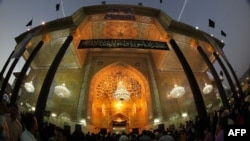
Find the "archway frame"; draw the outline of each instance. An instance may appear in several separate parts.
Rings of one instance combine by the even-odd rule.
[[[128,103],[128,101],[123,101],[123,102],[125,106],[127,102],[127,105],[131,106],[130,108],[133,107],[134,103],[139,105],[137,109],[143,111],[139,113],[141,114],[145,114],[142,116],[146,118],[140,123],[134,126],[138,127],[139,126],[145,126],[147,123],[148,125],[149,115],[152,115],[152,111],[150,106],[148,105],[152,105],[150,90],[150,86],[148,81],[144,75],[138,70],[132,66],[123,61],[117,61],[105,66],[102,68],[96,73],[95,73],[90,81],[89,89],[88,94],[88,104],[89,106],[87,110],[87,116],[91,119],[90,121],[92,125],[95,125],[97,120],[94,118],[96,117],[100,121],[101,119],[102,123],[104,123],[104,119],[103,120],[100,118],[104,118],[108,115],[104,115],[104,117],[99,117],[94,116],[93,112],[99,109],[100,111],[102,105],[100,105],[100,100],[97,100],[97,96],[96,98],[97,93],[96,88],[102,78],[112,72],[119,71],[119,69],[135,78],[141,86],[141,93],[140,98],[139,98],[135,101],[131,99]],[[108,124],[109,126],[113,116],[114,117],[117,114],[122,114],[125,116],[124,112],[126,113],[126,109],[125,111],[122,112],[118,110],[118,111],[114,109],[114,105],[118,102],[115,100],[111,100],[107,107],[109,107],[106,109],[110,109],[111,115],[106,119],[106,123],[107,123],[105,128],[109,128],[107,126]],[[106,102],[106,105],[108,100],[102,100],[101,102],[102,104]],[[129,122],[133,122],[129,117],[130,116],[127,116]],[[99,125],[100,128],[104,128],[105,124],[101,125]],[[96,109],[96,105],[97,107],[99,106],[100,108]],[[133,123],[128,124],[133,126]],[[131,102],[133,102],[132,107],[131,104]]]

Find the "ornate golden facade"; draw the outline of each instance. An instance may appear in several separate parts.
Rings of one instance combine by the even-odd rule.
[[[185,24],[173,20],[161,10],[146,7],[130,5],[102,5],[85,7],[78,10],[71,16],[53,21],[32,29],[33,30],[43,28],[31,41],[26,48],[23,56],[26,60],[34,49],[37,43],[43,39],[44,45],[31,63],[31,69],[27,78],[23,81],[27,82],[32,80],[35,87],[35,93],[27,93],[23,87],[18,102],[23,104],[22,111],[36,106],[38,97],[46,75],[51,64],[67,36],[72,35],[73,39],[62,60],[53,79],[47,101],[45,110],[58,115],[49,117],[49,121],[57,124],[61,126],[65,123],[72,125],[85,120],[84,127],[85,131],[91,131],[96,132],[101,128],[106,128],[110,131],[113,131],[112,124],[113,121],[126,121],[126,129],[130,132],[133,128],[146,129],[152,129],[162,123],[166,125],[177,124],[188,119],[193,119],[197,114],[192,92],[181,64],[169,43],[169,39],[174,39],[180,48],[189,64],[195,76],[201,91],[207,82],[215,87],[211,93],[203,96],[204,101],[208,111],[218,107],[219,103],[216,98],[216,87],[212,81],[208,78],[207,73],[208,67],[197,50],[197,45],[201,46],[212,63],[216,60],[212,53],[214,49],[204,36],[206,33]],[[164,42],[168,45],[169,50],[140,49],[141,48],[93,48],[79,49],[79,43],[83,40],[90,40],[93,39],[118,39],[141,40]],[[103,19],[109,7],[128,7],[133,8],[135,20],[131,20]],[[123,81],[124,85],[129,93],[130,98],[128,101],[124,100],[114,100],[113,95],[117,87],[118,79]],[[71,95],[66,98],[61,98],[54,94],[54,86],[62,84],[63,82],[70,91]],[[184,87],[186,91],[184,95],[177,99],[170,98],[169,93],[176,84]],[[15,39],[20,43],[26,33],[24,33]],[[222,47],[224,45],[216,39],[213,39]],[[183,112],[189,115],[186,117],[182,117]],[[155,123],[156,118],[159,122]]]

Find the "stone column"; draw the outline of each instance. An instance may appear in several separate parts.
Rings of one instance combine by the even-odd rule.
[[[19,90],[22,84],[22,82],[28,69],[29,69],[29,67],[34,58],[41,48],[43,46],[44,42],[42,41],[40,41],[34,49],[25,63],[18,77],[17,78],[15,85],[13,89],[12,95],[11,98],[10,105],[11,105],[15,104],[17,99]]]
[[[64,56],[64,55],[70,44],[73,39],[73,37],[72,36],[68,36],[61,48],[60,48],[53,61],[47,73],[42,86],[41,89],[40,93],[37,100],[35,114],[37,118],[39,130],[40,133],[40,135],[43,127],[43,119],[45,111],[47,100],[51,85],[55,75],[58,67],[61,61]]]
[[[224,106],[228,106],[229,105],[226,94],[220,79],[215,69],[209,59],[206,55],[202,48],[199,46],[198,45],[197,49],[204,60],[208,66],[214,78],[216,84],[218,88],[220,96],[222,100],[222,102]]]
[[[235,87],[231,78],[225,66],[220,58],[216,52],[213,53],[213,54],[221,67],[227,79],[230,86],[231,90],[233,94],[233,97],[235,101],[236,107],[234,108],[239,108],[240,104],[239,98],[235,89]]]
[[[178,58],[183,68],[190,85],[190,87],[192,91],[194,99],[194,100],[198,114],[199,118],[200,118],[201,122],[205,127],[206,123],[207,125],[208,119],[207,113],[205,105],[201,92],[199,88],[199,86],[195,78],[194,74],[185,57],[179,48],[179,47],[175,41],[176,40],[171,39],[170,42],[170,43]]]

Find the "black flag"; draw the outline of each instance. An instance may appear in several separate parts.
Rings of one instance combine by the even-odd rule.
[[[56,4],[56,11],[59,11],[60,5],[61,4]]]
[[[25,25],[28,26],[32,26],[33,19],[32,19]]]
[[[221,31],[221,35],[225,37],[226,37],[226,33],[222,30]]]
[[[209,27],[210,27],[214,28],[215,26],[215,22],[213,20],[209,19]]]

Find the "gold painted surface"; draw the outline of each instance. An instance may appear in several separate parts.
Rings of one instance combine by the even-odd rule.
[[[31,66],[31,71],[27,80],[35,76],[36,91],[34,96],[23,91],[20,101],[32,103],[30,105],[35,105],[44,78],[49,67],[55,56],[69,34],[73,34],[73,40],[65,54],[55,77],[52,88],[56,85],[65,81],[67,86],[72,92],[71,98],[65,99],[61,99],[53,95],[53,91],[50,92],[53,98],[48,99],[47,106],[48,109],[63,116],[70,117],[72,121],[78,121],[84,119],[88,121],[88,127],[109,128],[112,120],[127,120],[129,128],[138,127],[142,128],[148,124],[153,122],[154,118],[159,118],[165,122],[180,118],[182,112],[187,112],[191,117],[197,115],[191,90],[190,89],[181,65],[174,51],[168,43],[169,39],[174,39],[180,48],[198,79],[200,89],[203,89],[204,80],[211,83],[208,79],[206,75],[207,66],[194,46],[189,44],[194,41],[202,47],[212,62],[214,61],[210,44],[199,35],[203,35],[203,31],[197,31],[181,23],[174,21],[164,13],[157,11],[152,11],[143,7],[135,7],[136,15],[136,21],[120,20],[104,20],[105,6],[102,7],[86,8],[84,12],[78,11],[77,15],[74,20],[79,22],[66,25],[62,23],[63,27],[53,26],[45,32],[34,37],[24,53],[24,58],[27,59],[38,42],[43,39],[47,39],[44,45],[34,59]],[[169,50],[131,49],[118,48],[110,49],[78,49],[79,41],[88,39],[129,39],[159,41],[165,41],[169,46]],[[127,75],[141,87],[140,97],[136,97],[134,93],[131,96],[131,101],[127,102],[123,101],[120,103],[112,99],[112,94],[115,89],[113,77],[109,82],[107,77],[111,74],[117,72],[119,65],[118,61],[131,67],[121,69],[123,73]],[[167,95],[171,90],[175,83],[186,87],[186,94],[179,99],[170,99]],[[157,100],[153,99],[155,94],[154,92],[158,92],[161,109],[163,114],[161,118],[155,115],[155,106]],[[109,92],[100,94],[97,90],[98,86],[103,82],[107,82]],[[206,105],[210,104],[211,100],[214,107],[217,105],[216,100],[212,94],[204,96]],[[87,110],[81,112],[89,114],[76,115],[80,106],[87,106]],[[87,103],[78,100],[81,95],[85,95],[84,99]],[[86,86],[86,92],[81,88],[84,83]],[[97,53],[96,57],[90,57],[92,53]],[[86,68],[92,69],[88,72]],[[101,87],[102,90],[106,87]],[[148,56],[143,58],[144,55]]]
[[[73,68],[77,68],[81,67],[84,63],[84,58],[86,57],[87,49],[77,49],[81,39],[132,39],[141,40],[164,41],[168,42],[169,37],[175,39],[180,48],[183,52],[189,63],[191,67],[194,71],[201,72],[207,69],[206,65],[205,63],[197,52],[196,49],[190,46],[190,42],[194,39],[184,35],[170,31],[167,33],[162,26],[157,20],[156,18],[136,15],[136,21],[116,20],[103,20],[104,14],[95,14],[86,17],[79,26],[75,30],[74,39],[73,43],[68,50],[65,56],[65,60],[71,60],[69,61],[63,61],[64,65]],[[50,41],[46,42],[43,48],[50,48],[48,49],[41,49],[41,56],[36,57],[32,65],[37,68],[44,68],[48,67],[56,53],[63,43],[66,37],[61,37],[68,33],[66,30],[58,30],[60,31],[52,32],[49,34],[45,34],[41,37],[50,37]],[[182,66],[178,63],[179,61],[175,54],[169,45],[170,51],[154,51],[149,50],[154,58],[154,61],[158,70],[165,71],[171,71],[173,70],[178,71],[182,70]],[[196,41],[200,46],[204,48],[208,56],[212,56],[211,48],[206,49],[208,46],[208,44],[204,42],[197,39]],[[113,49],[114,51],[117,49]],[[197,58],[199,59],[192,59]],[[213,58],[210,59],[214,60]]]
[[[89,91],[90,98],[91,102],[91,123],[99,127],[110,128],[110,124],[114,121],[124,121],[124,119],[128,123],[130,128],[137,128],[141,126],[146,125],[148,121],[148,112],[146,96],[145,87],[149,87],[142,81],[146,78],[140,78],[144,76],[138,74],[139,72],[136,73],[135,69],[133,69],[128,65],[121,62],[116,63],[108,66],[99,71],[94,77],[91,82],[91,91]],[[117,82],[122,81],[126,88],[130,96],[130,100],[117,100],[112,97],[117,88]],[[138,119],[139,116],[143,118]]]

